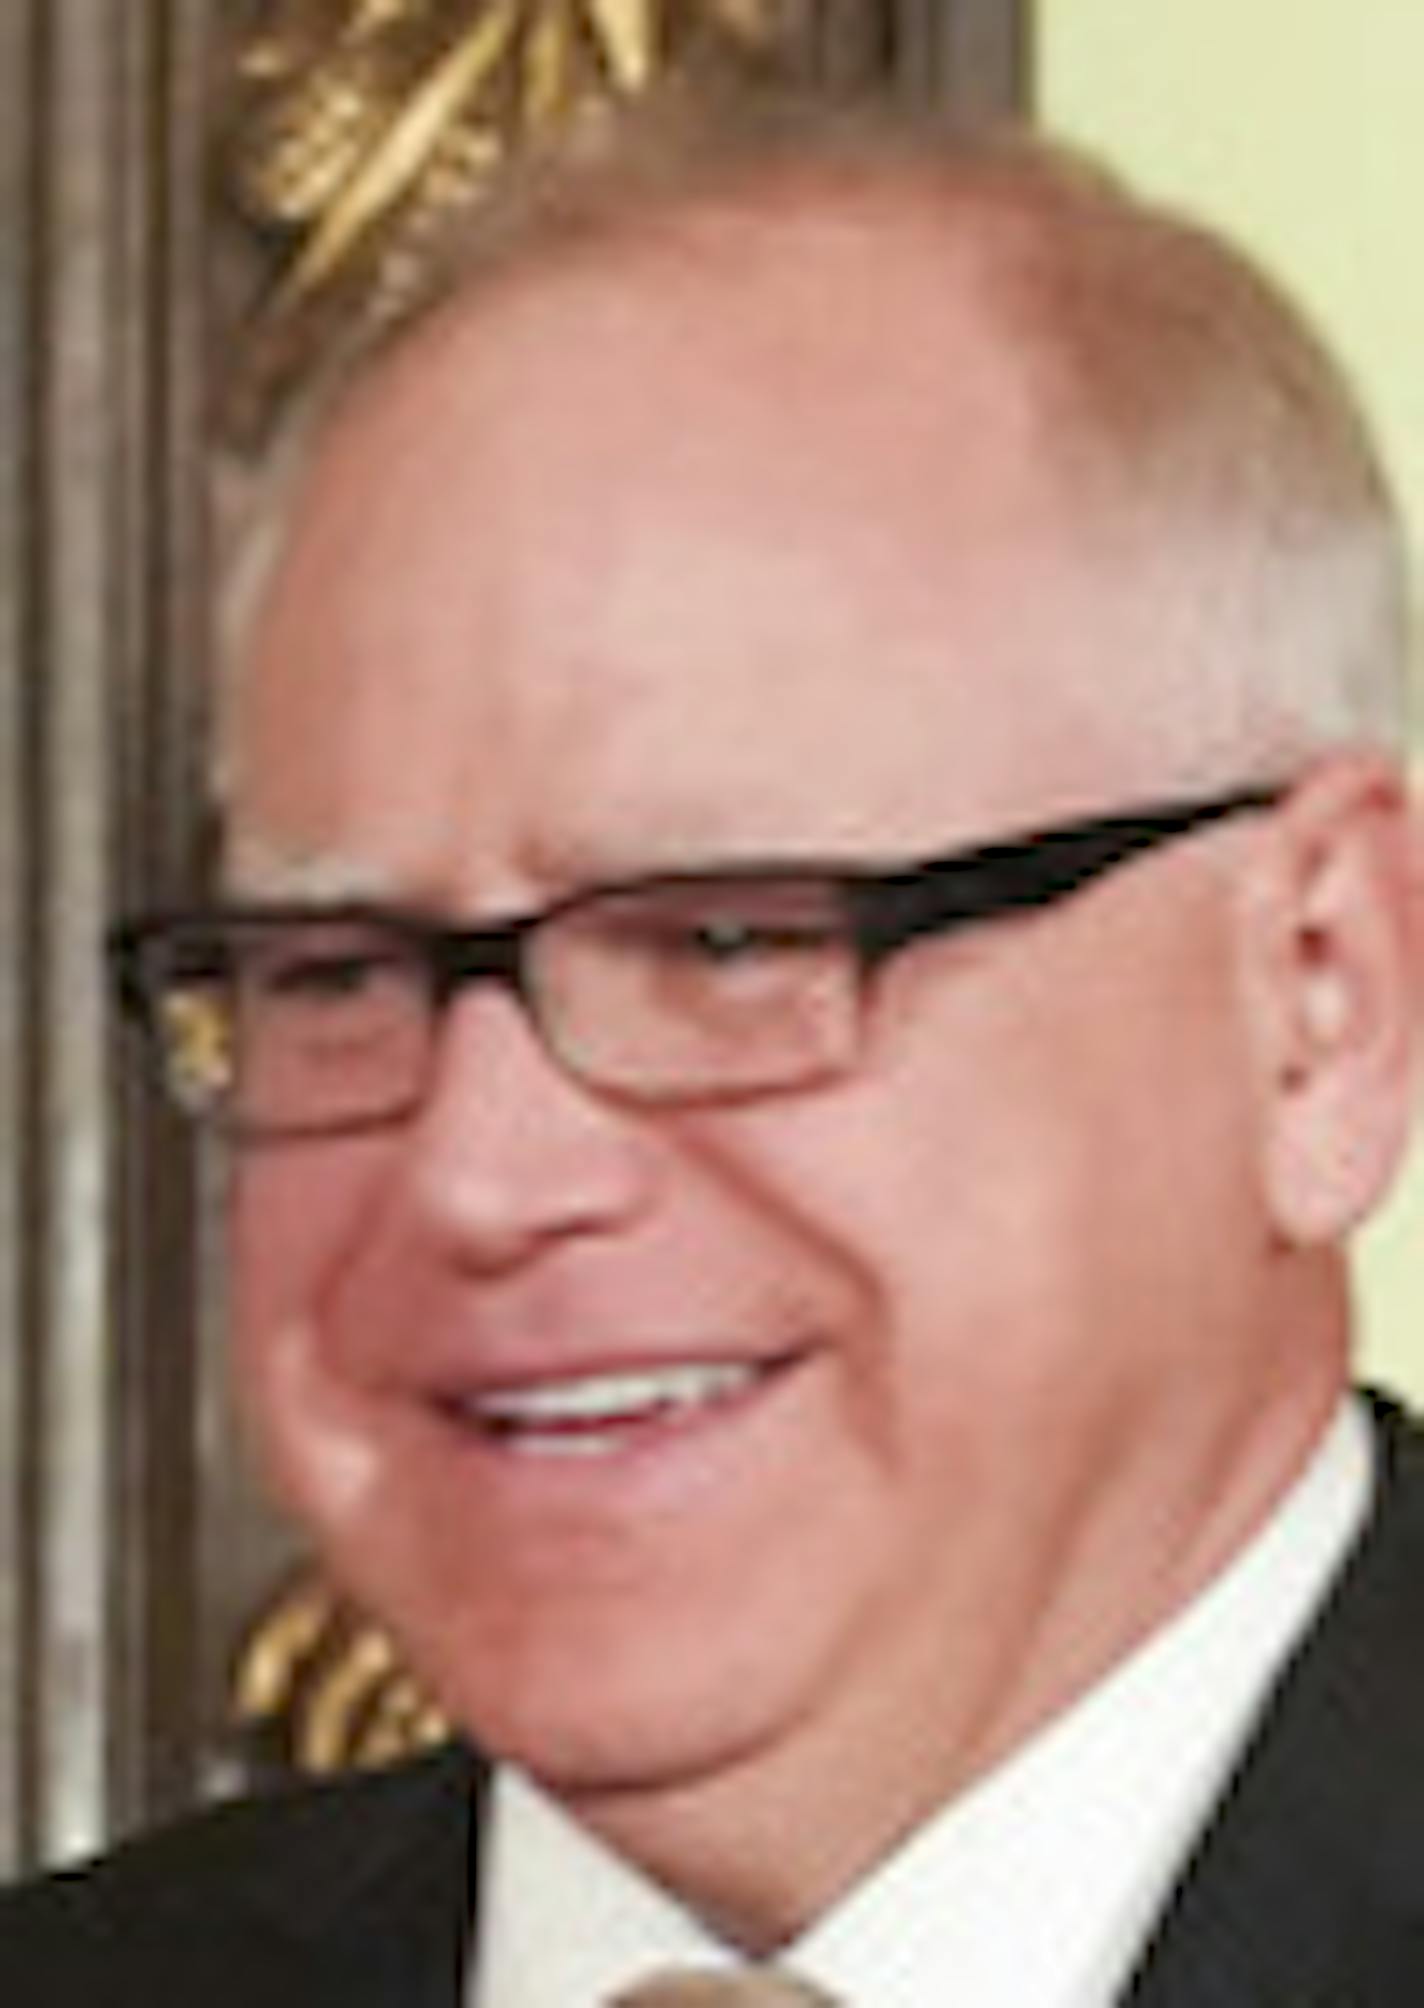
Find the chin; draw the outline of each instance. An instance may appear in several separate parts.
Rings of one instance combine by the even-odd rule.
[[[569,1799],[611,1793],[659,1792],[688,1787],[745,1761],[776,1735],[776,1726],[794,1712],[771,1679],[752,1681],[695,1646],[683,1653],[650,1635],[645,1619],[630,1640],[564,1636],[538,1642],[526,1637],[496,1646],[477,1628],[445,1638],[421,1656],[433,1690],[448,1717],[488,1756],[520,1766],[558,1797]]]

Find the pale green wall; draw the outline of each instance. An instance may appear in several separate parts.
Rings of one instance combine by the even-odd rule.
[[[1037,0],[1037,107],[1045,125],[1091,144],[1146,189],[1184,204],[1252,247],[1305,300],[1355,374],[1384,437],[1385,452],[1414,528],[1415,552],[1424,546],[1424,234],[1418,217],[1424,190],[1424,0]],[[1374,1374],[1424,1398],[1424,1153],[1421,1149],[1397,1197],[1366,1238],[1361,1271],[1367,1363]]]

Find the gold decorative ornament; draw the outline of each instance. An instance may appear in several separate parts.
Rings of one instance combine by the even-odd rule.
[[[338,321],[379,322],[401,306],[442,234],[488,190],[492,178],[519,148],[548,141],[591,112],[645,92],[665,73],[688,70],[706,57],[765,60],[787,45],[786,0],[267,0],[261,26],[237,51],[229,183],[237,208],[277,254],[277,275],[244,336],[227,426],[239,441],[258,433],[283,391],[320,351]]]
[[[232,1082],[234,1067],[231,1028],[228,1015],[213,997],[196,988],[189,991],[176,991],[165,997],[162,1007],[166,1033],[165,1046],[171,1088],[180,1102],[200,1107],[213,1103]]]
[[[279,1769],[319,1775],[384,1763],[444,1739],[450,1731],[443,1716],[404,1667],[390,1635],[347,1603],[321,1574],[305,1570],[285,1584],[258,1617],[241,1646],[231,1685],[231,1707],[238,1732]]]

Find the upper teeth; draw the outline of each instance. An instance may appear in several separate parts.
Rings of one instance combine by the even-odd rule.
[[[756,1377],[757,1367],[741,1363],[694,1363],[654,1369],[593,1374],[514,1389],[494,1390],[480,1396],[475,1407],[487,1421],[508,1425],[533,1426],[624,1420],[657,1409],[685,1409],[719,1399],[749,1384]]]

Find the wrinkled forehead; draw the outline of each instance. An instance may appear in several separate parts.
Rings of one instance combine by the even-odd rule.
[[[390,763],[418,763],[430,801],[500,803],[506,819],[526,816],[516,792],[561,793],[564,818],[664,820],[665,838],[634,830],[625,848],[745,847],[838,841],[831,807],[817,829],[799,827],[811,776],[824,803],[840,804],[847,844],[885,823],[884,845],[914,840],[938,803],[936,837],[950,834],[957,786],[967,830],[986,819],[1022,769],[1027,813],[1046,752],[1061,760],[1065,719],[1044,706],[1102,686],[1104,652],[1084,635],[1091,589],[1020,359],[976,297],[969,265],[942,258],[911,221],[868,212],[808,215],[773,230],[719,225],[542,270],[443,312],[361,385],[320,443],[298,491],[286,544],[257,622],[236,719],[240,808],[266,832],[368,837],[391,801]],[[1102,792],[1066,770],[1053,785],[1065,799]]]

